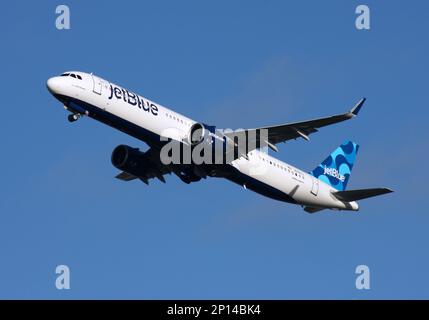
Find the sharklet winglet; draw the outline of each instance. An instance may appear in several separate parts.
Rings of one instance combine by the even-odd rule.
[[[359,101],[350,111],[349,113],[353,118],[353,116],[357,116],[361,108],[365,102],[366,100],[366,98],[365,97],[360,100]]]

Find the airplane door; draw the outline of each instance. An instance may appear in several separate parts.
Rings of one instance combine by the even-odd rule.
[[[317,178],[313,177],[312,180],[312,186],[311,193],[316,196],[318,194],[319,186],[319,180]]]
[[[102,89],[102,83],[101,79],[93,75],[92,74],[93,84],[93,92],[97,94],[101,95]]]

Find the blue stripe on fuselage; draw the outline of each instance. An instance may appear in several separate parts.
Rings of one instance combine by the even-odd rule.
[[[263,182],[243,173],[233,166],[231,165],[213,165],[213,169],[217,171],[219,174],[215,176],[224,178],[241,186],[246,186],[246,188],[269,198],[280,201],[295,204],[297,203],[291,196],[280,190],[270,185]]]

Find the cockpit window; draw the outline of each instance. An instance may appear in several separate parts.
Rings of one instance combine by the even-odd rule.
[[[68,73],[64,73],[59,76],[65,76],[63,77],[68,76],[70,76],[74,78],[76,78],[80,80],[82,80],[82,77],[78,74]]]

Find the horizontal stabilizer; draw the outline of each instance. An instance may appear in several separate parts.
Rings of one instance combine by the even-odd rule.
[[[387,188],[372,188],[370,189],[363,189],[355,190],[339,191],[331,193],[335,196],[335,197],[341,201],[349,202],[354,201],[360,200],[368,198],[385,194],[393,192],[394,191]]]

